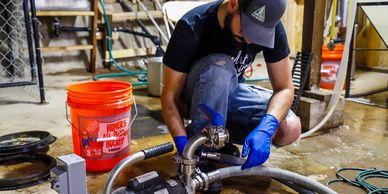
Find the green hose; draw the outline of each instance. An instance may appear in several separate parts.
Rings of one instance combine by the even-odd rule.
[[[144,70],[135,71],[131,71],[125,68],[118,63],[113,56],[112,49],[111,32],[111,28],[109,22],[108,17],[106,13],[104,0],[100,0],[102,6],[105,22],[107,29],[107,38],[108,36],[107,44],[108,48],[109,56],[112,61],[114,66],[120,70],[124,72],[122,73],[117,73],[105,74],[97,75],[93,77],[93,80],[96,80],[107,77],[120,77],[134,75],[142,74],[146,74],[147,72]],[[136,84],[137,85],[144,85],[149,84],[146,82],[135,82],[137,83],[132,83],[132,85]]]
[[[373,169],[353,168],[341,168],[336,171],[336,175],[337,179],[332,180],[327,183],[328,186],[333,183],[337,182],[341,182],[346,183],[350,185],[364,189],[369,194],[388,194],[388,187],[384,188],[380,188],[367,182],[366,179],[371,178],[381,178],[388,179],[388,170]],[[356,175],[355,180],[351,180],[340,174],[343,171],[358,171],[360,172]]]

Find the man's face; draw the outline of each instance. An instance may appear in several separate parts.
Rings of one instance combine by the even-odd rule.
[[[250,44],[251,42],[244,37],[243,34],[241,27],[240,16],[240,11],[238,10],[235,11],[227,13],[225,17],[224,24],[224,29],[226,33],[229,37],[233,37],[234,40],[240,43],[245,43]]]

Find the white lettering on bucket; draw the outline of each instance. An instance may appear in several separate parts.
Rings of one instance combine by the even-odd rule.
[[[126,118],[110,123],[99,123],[99,127],[98,138],[103,138],[116,137],[116,140],[105,141],[103,144],[103,153],[113,154],[119,152],[128,146],[129,142],[128,141],[128,136],[129,118]]]
[[[87,117],[80,117],[78,122],[80,127],[78,132],[80,141],[80,155],[84,158],[90,160],[104,160],[117,157],[129,153],[130,149],[130,145],[131,133],[130,129],[131,127],[131,112],[129,111],[122,114],[111,116]]]

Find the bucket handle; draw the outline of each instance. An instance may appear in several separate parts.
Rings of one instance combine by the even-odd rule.
[[[96,141],[99,142],[110,141],[114,140],[118,140],[123,132],[128,131],[129,129],[132,125],[138,114],[138,111],[136,102],[134,97],[132,97],[133,99],[135,111],[135,114],[133,118],[128,126],[128,128],[119,133],[117,136],[108,137],[104,138],[97,138]],[[72,126],[73,127],[79,131],[79,129],[71,122],[69,118],[68,107],[68,103],[67,101],[65,102],[66,118],[67,120]]]

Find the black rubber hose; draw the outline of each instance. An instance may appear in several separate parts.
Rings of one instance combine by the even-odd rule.
[[[174,147],[172,143],[170,142],[163,144],[153,147],[144,150],[140,150],[144,153],[145,156],[144,159],[146,159],[157,156],[173,151]]]
[[[138,32],[128,29],[127,29],[123,27],[118,27],[113,29],[114,32],[122,32],[132,34],[138,36],[140,36],[148,38],[152,40],[155,45],[159,44],[158,43],[153,41],[159,38],[158,37],[153,35],[151,35],[147,33]]]

